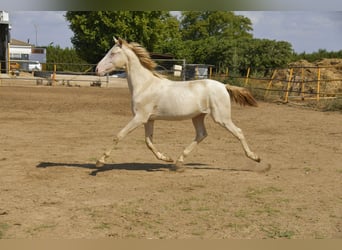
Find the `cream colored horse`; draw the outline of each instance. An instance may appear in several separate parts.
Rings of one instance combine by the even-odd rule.
[[[211,114],[214,121],[224,127],[240,140],[247,157],[259,163],[260,159],[256,154],[251,151],[241,130],[232,123],[231,116],[231,110],[230,95],[237,102],[243,105],[257,106],[256,102],[249,92],[243,88],[223,84],[213,80],[207,79],[181,82],[177,81],[171,81],[158,74],[154,71],[156,64],[151,60],[147,51],[137,43],[128,43],[124,40],[119,38],[117,41],[114,37],[115,44],[105,56],[98,64],[96,68],[96,74],[102,76],[116,69],[125,69],[127,75],[127,79],[132,98],[131,103],[134,117],[116,136],[113,141],[113,146],[103,154],[96,164],[99,167],[105,165],[105,160],[110,154],[115,145],[134,129],[143,124],[145,128],[145,139],[147,147],[153,152],[157,159],[169,162],[173,162],[173,160],[165,154],[160,152],[152,142],[154,121],[157,120],[175,120],[192,119],[196,134],[195,138],[184,150],[173,165],[175,170],[183,166],[184,159],[207,135],[206,129],[204,123],[204,119],[207,114]]]

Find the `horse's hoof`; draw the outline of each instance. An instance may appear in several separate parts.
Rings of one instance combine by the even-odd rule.
[[[173,171],[180,172],[184,172],[185,170],[185,168],[183,162],[177,161],[176,163],[171,166],[170,170]]]
[[[99,160],[96,162],[96,166],[97,168],[105,166],[103,165],[106,163]]]
[[[170,169],[170,171],[179,172],[180,172],[180,173],[185,171],[185,168],[183,167],[178,167],[174,165],[172,165]]]
[[[265,168],[258,171],[256,172],[262,173],[266,173],[270,171],[271,169],[271,164],[267,164],[267,166]]]
[[[163,160],[166,162],[173,162],[175,161],[171,158],[166,156],[167,157]]]
[[[157,158],[160,160],[167,162],[173,162],[173,159],[165,154],[163,153],[158,153]]]
[[[253,153],[251,154],[247,154],[247,158],[248,157],[254,161],[260,163],[261,162],[261,158],[257,155]]]

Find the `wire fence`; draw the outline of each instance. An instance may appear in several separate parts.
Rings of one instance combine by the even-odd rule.
[[[251,90],[258,95],[258,97],[266,100],[273,99],[279,99],[284,102],[288,102],[291,100],[299,100],[303,101],[308,100],[314,100],[319,101],[322,99],[333,99],[342,97],[342,59],[341,64],[334,66],[294,66],[286,68],[281,68],[268,70],[268,74],[260,76],[260,72],[266,72],[255,69],[253,69],[254,74],[251,74],[253,68],[247,68],[244,75],[239,74],[239,72],[233,70],[234,74],[228,74],[228,69],[225,74],[213,75],[213,78],[224,82],[249,88]]]
[[[156,70],[170,79],[178,81],[196,79],[210,78],[218,80],[222,82],[245,87],[250,89],[257,98],[267,100],[280,100],[284,102],[288,102],[294,100],[299,101],[314,100],[319,101],[323,99],[334,99],[342,97],[342,60],[334,65],[327,66],[321,65],[316,66],[296,65],[290,65],[286,68],[269,69],[265,68],[260,69],[251,67],[246,69],[236,68],[226,68],[224,73],[220,73],[211,65],[198,65],[194,64],[188,65],[184,59],[159,59],[155,60],[158,65]],[[0,62],[1,73],[0,74],[0,86],[13,85],[49,85],[53,86],[57,85],[76,86],[94,86],[111,87],[113,82],[117,83],[119,79],[125,80],[125,71],[118,71],[104,77],[96,76],[94,70],[97,65],[89,64],[55,63],[42,65],[42,70],[26,70],[11,66],[8,70],[3,70],[1,64],[5,62]],[[121,81],[123,86],[125,86],[125,81]]]

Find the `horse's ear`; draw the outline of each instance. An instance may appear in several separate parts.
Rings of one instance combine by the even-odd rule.
[[[122,45],[124,41],[123,39],[119,37],[118,40],[119,45],[122,46]]]
[[[113,36],[113,40],[116,45],[118,42],[118,40],[114,37],[116,36]]]

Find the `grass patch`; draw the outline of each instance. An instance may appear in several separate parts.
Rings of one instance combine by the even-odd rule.
[[[306,172],[310,172],[311,170],[311,168],[309,167],[304,167],[304,171]]]
[[[192,234],[193,236],[202,237],[205,235],[205,231],[203,230],[195,230],[197,231],[193,231]]]
[[[330,111],[331,112],[338,112],[338,111],[342,113],[342,98],[338,98],[334,99],[320,99],[320,101],[313,100],[307,101],[306,100],[303,106],[306,107],[320,111],[326,112]]]
[[[263,208],[256,210],[256,213],[259,214],[268,214],[266,215],[270,216],[280,213],[280,210],[276,209],[273,208],[268,205],[265,205]]]
[[[210,211],[210,208],[208,207],[200,207],[196,209],[197,211],[201,212]]]
[[[55,228],[57,226],[54,224],[44,224],[40,225],[32,230],[36,231],[43,231],[47,229]]]
[[[191,197],[179,200],[176,204],[178,208],[182,211],[192,211],[193,205],[194,203],[198,203],[199,199],[199,198],[193,196]]]
[[[342,98],[335,98],[337,99],[329,100],[322,100],[320,104],[322,110],[325,111],[338,111],[342,112]]]
[[[240,218],[245,218],[247,216],[247,212],[244,210],[238,210],[238,211],[234,213],[235,217]]]
[[[230,223],[229,223],[223,226],[226,228],[229,228],[235,230],[233,231],[238,232],[245,228],[247,228],[250,226],[246,224]]]
[[[275,187],[272,186],[264,188],[257,189],[259,188],[253,188],[249,187],[247,190],[246,197],[252,200],[260,201],[261,200],[260,196],[265,195],[271,193],[275,193],[282,192],[282,189]]]
[[[291,230],[282,230],[279,228],[275,226],[273,226],[269,228],[262,228],[261,230],[266,233],[266,237],[272,239],[292,239],[295,234],[295,232]]]
[[[6,231],[9,229],[9,225],[6,223],[0,223],[0,239],[3,239]]]
[[[96,229],[103,230],[110,229],[110,224],[109,223],[105,223],[103,222],[98,225],[93,228]]]
[[[89,160],[87,161],[94,162],[95,162],[99,159],[95,157],[91,157],[87,159]]]
[[[325,239],[325,238],[321,233],[317,232],[315,232],[314,235],[314,239]]]
[[[28,230],[27,232],[32,235],[34,235],[38,233],[46,230],[55,228],[58,225],[54,224],[43,224],[39,225],[33,228]]]

